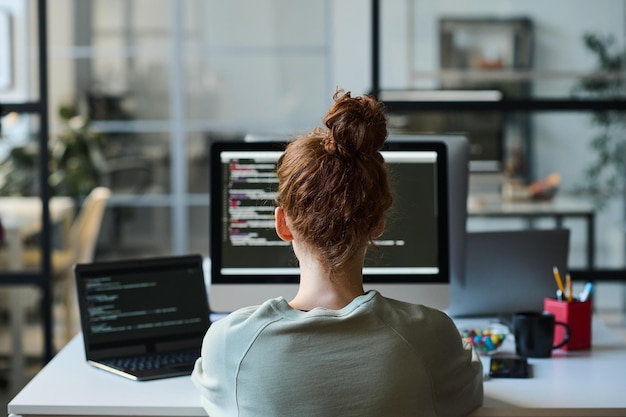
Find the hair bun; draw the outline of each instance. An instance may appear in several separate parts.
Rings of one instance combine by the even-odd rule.
[[[336,153],[337,151],[337,143],[332,135],[332,132],[328,131],[327,131],[323,134],[322,145],[323,147],[326,152],[332,155]]]
[[[365,95],[352,98],[349,91],[344,94],[343,90],[337,90],[333,97],[335,103],[331,107],[324,118],[324,123],[328,130],[324,133],[322,143],[326,152],[333,154],[338,153],[345,157],[352,157],[360,155],[371,155],[377,153],[383,146],[387,136],[387,121],[385,116],[383,104],[372,97]]]

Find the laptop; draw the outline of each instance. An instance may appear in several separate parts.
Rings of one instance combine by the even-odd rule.
[[[210,324],[208,299],[205,283],[202,257],[198,255],[186,255],[91,263],[75,265],[74,270],[82,331],[87,362],[96,367],[133,380],[149,380],[190,374],[199,355],[203,338]]]
[[[556,296],[557,285],[552,271],[555,265],[564,279],[566,274],[569,249],[569,229],[528,229],[511,231],[468,232],[466,242],[466,261],[464,282],[452,281],[450,291],[451,300],[447,313],[453,317],[483,316],[496,317],[502,316],[509,317],[520,311],[542,311],[544,298]]]

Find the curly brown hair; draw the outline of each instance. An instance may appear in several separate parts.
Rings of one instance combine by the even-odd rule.
[[[373,233],[383,220],[386,212],[391,207],[392,197],[383,158],[380,152],[387,137],[387,123],[383,104],[370,96],[351,97],[350,93],[337,90],[333,97],[334,102],[323,119],[326,129],[319,128],[290,142],[278,162],[277,171],[279,186],[276,202],[290,219],[290,225],[305,243],[312,247],[321,261],[332,271],[342,267],[371,240]]]

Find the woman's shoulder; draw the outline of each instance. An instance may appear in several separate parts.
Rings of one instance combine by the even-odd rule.
[[[422,354],[438,356],[441,346],[457,346],[460,353],[461,343],[460,333],[452,319],[443,311],[420,304],[414,304],[390,298],[382,297],[378,301],[381,305],[377,311],[377,318],[407,343]]]
[[[444,312],[438,309],[422,304],[418,304],[384,296],[382,293],[375,291],[376,293],[375,299],[380,302],[386,305],[390,308],[400,310],[414,312],[422,312],[422,313],[436,316],[443,315],[447,316]]]
[[[451,318],[444,312],[438,309],[421,304],[415,304],[391,298],[384,297],[382,294],[377,294],[376,298],[377,308],[382,317],[387,319],[390,323],[403,324],[413,326],[419,326],[423,329],[433,328],[438,329],[445,327],[452,329],[456,328]]]
[[[216,330],[235,329],[242,326],[250,325],[250,324],[275,320],[280,316],[282,305],[286,301],[281,297],[269,299],[259,305],[242,307],[228,314],[216,321],[210,327]]]

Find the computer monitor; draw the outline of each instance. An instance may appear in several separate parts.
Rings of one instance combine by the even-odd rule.
[[[363,272],[366,289],[377,289],[385,296],[444,309],[448,306],[450,276],[463,273],[467,186],[468,146],[464,136],[390,136],[382,153],[388,166],[394,197],[394,205],[388,217],[385,233],[375,242],[378,248],[368,251]],[[285,146],[284,142],[251,141],[247,142],[218,142],[213,144],[211,155],[211,262],[210,303],[214,311],[231,311],[247,305],[257,305],[270,298],[282,295],[288,300],[296,294],[299,280],[298,264],[290,244],[279,239],[274,230],[274,198],[277,188],[275,165]]]

